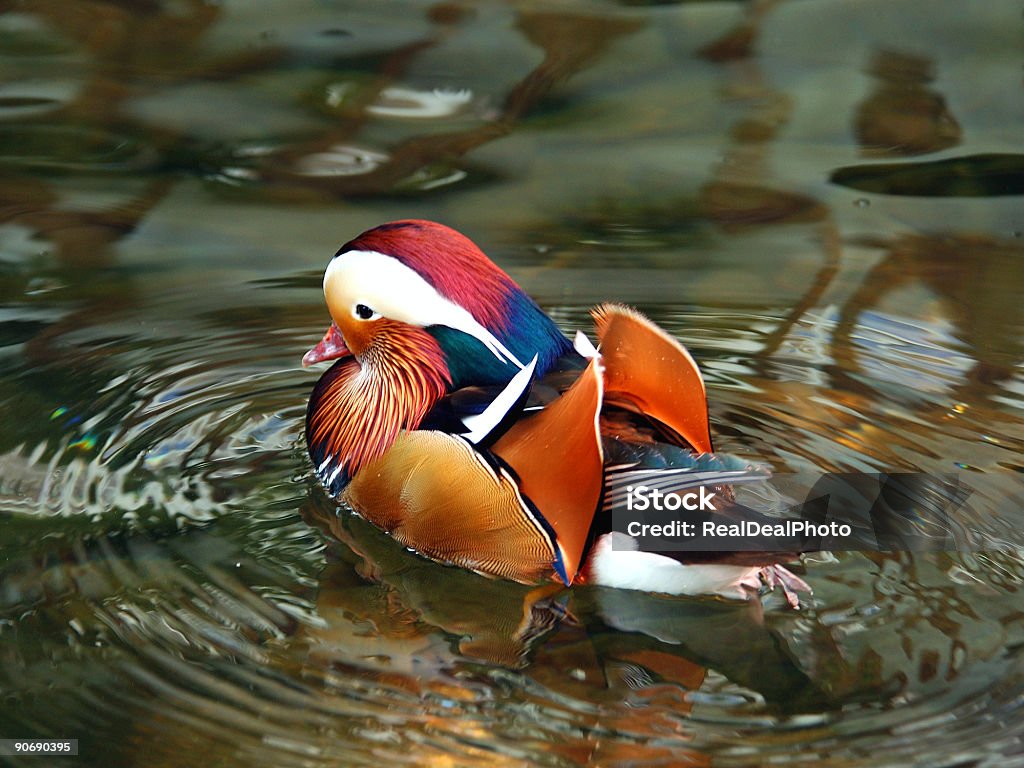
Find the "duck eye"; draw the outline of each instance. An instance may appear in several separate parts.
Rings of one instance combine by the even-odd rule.
[[[362,303],[355,305],[354,311],[356,316],[360,319],[365,320],[369,320],[376,314],[373,309]]]

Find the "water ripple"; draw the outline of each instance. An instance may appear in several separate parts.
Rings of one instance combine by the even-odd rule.
[[[45,431],[0,455],[0,512],[9,527],[0,572],[0,667],[11,723],[42,735],[73,727],[84,747],[127,757],[141,743],[156,764],[193,764],[196,738],[214,759],[258,765],[311,766],[445,762],[463,765],[677,764],[714,755],[716,764],[875,765],[879,753],[892,765],[979,763],[1015,749],[1024,671],[1014,650],[1024,641],[1018,606],[1024,571],[1020,554],[820,555],[807,563],[815,600],[801,613],[780,608],[593,589],[541,592],[423,561],[326,499],[310,477],[300,437],[311,374],[281,363],[297,359],[316,331],[248,328],[256,341],[240,350],[237,330],[211,314],[202,339],[126,335],[94,348],[88,380],[95,396],[48,406]],[[724,444],[787,471],[833,467],[946,466],[982,427],[994,456],[1019,439],[1017,422],[975,407],[938,422],[931,416],[963,367],[947,363],[961,353],[948,335],[887,320],[884,329],[853,337],[867,370],[910,371],[935,383],[912,396],[881,384],[871,397],[833,386],[795,330],[771,357],[757,356],[771,332],[771,316],[701,310],[659,319],[687,340],[709,373],[713,420]],[[567,323],[586,320],[579,307],[554,312]],[[276,281],[261,289],[287,292],[294,281]]]

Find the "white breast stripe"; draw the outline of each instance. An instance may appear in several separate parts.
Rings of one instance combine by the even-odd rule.
[[[499,424],[530,384],[538,358],[536,354],[529,364],[516,374],[483,412],[463,417],[462,422],[470,431],[462,436],[471,443],[478,444]]]

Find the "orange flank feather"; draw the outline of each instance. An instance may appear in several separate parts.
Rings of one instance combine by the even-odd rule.
[[[504,469],[490,465],[468,442],[449,434],[426,430],[403,433],[384,457],[364,467],[348,486],[342,498],[359,514],[407,546],[432,559],[524,583],[534,583],[551,574],[556,551],[550,537],[525,503],[513,477]]]
[[[555,532],[567,582],[572,583],[581,563],[591,524],[599,502],[603,484],[603,458],[599,421],[603,387],[601,358],[595,357],[581,376],[563,395],[543,410],[516,423],[494,446],[494,452],[512,468],[518,477],[522,491],[536,505]]]
[[[593,311],[601,353],[605,364],[604,384],[606,401],[644,414],[674,432],[698,452],[712,453],[705,385],[695,361],[680,344],[638,312],[622,305],[604,304]]]
[[[364,517],[405,544],[430,558],[525,583],[535,583],[552,575],[557,553],[562,561],[566,582],[571,583],[578,569],[603,482],[602,456],[596,421],[601,401],[600,361],[595,359],[576,383],[549,408],[516,424],[494,445],[493,452],[501,461],[492,463],[463,439],[436,431],[404,432],[384,456],[369,464],[355,476],[343,495],[345,501]]]

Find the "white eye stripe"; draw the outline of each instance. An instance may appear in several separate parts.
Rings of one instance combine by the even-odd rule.
[[[489,331],[483,326],[463,307],[445,298],[419,274],[393,257],[373,251],[348,251],[332,259],[325,272],[324,281],[324,293],[333,315],[342,316],[350,312],[354,314],[357,304],[364,304],[379,315],[422,327],[433,325],[441,325],[461,331],[477,339],[499,359],[509,361],[521,369],[525,366]]]

